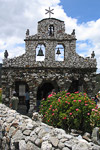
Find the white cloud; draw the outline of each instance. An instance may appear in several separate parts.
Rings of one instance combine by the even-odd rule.
[[[79,49],[77,50],[81,56],[90,56],[91,52],[94,50],[96,55],[99,71],[100,69],[100,52],[99,54],[100,46],[100,19],[99,19],[95,21],[90,21],[86,23],[78,24],[78,22],[76,18],[72,18],[68,16],[67,15],[64,11],[63,7],[59,5],[60,1],[61,0],[42,0],[44,1],[38,0],[19,0],[21,1],[15,0],[0,0],[0,63],[3,58],[3,54],[5,50],[6,49],[7,49],[9,53],[9,57],[12,57],[20,55],[24,53],[24,49],[23,45],[24,43],[25,33],[27,29],[30,29],[30,33],[31,35],[36,33],[37,31],[37,22],[42,19],[48,17],[48,13],[46,16],[45,13],[45,9],[48,9],[49,7],[54,8],[54,15],[51,16],[62,20],[65,22],[66,29],[66,33],[70,34],[74,28],[76,32],[76,37],[79,42],[77,48]]]

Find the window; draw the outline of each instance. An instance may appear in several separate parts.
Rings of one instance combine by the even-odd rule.
[[[48,31],[49,36],[53,36],[54,34],[54,26],[52,25],[50,25]]]
[[[42,44],[38,44],[36,48],[36,61],[44,61],[45,57],[45,46]]]
[[[55,49],[55,60],[58,61],[64,61],[64,46],[62,44],[58,44]]]

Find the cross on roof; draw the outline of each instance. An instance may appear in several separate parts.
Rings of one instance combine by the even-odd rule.
[[[52,12],[54,9],[51,9],[51,11],[49,6],[49,10],[45,9],[47,12],[44,14],[48,14],[49,12],[49,18],[51,18],[51,14],[55,14]]]

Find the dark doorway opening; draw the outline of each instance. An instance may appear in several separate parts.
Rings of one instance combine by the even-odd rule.
[[[19,99],[19,104],[23,104],[21,105],[25,104],[25,98],[24,100],[25,96],[25,92],[28,90],[29,92],[29,87],[27,83],[24,81],[16,81],[15,84],[15,90]]]
[[[59,89],[56,83],[57,82],[44,82],[38,87],[37,94],[37,105],[36,103],[37,107],[37,112],[39,110],[39,106],[42,99],[44,98],[46,100],[48,96],[52,91],[54,88],[56,93],[57,91],[58,93]]]
[[[78,86],[79,88],[79,80],[73,80],[70,87],[69,88],[68,92],[73,93],[79,90]]]

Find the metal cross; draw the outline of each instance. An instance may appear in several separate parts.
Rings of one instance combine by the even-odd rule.
[[[49,12],[49,18],[51,18],[51,14],[55,14],[52,12],[54,9],[51,9],[51,11],[49,6],[49,10],[45,9],[47,12],[44,14],[48,14]]]

